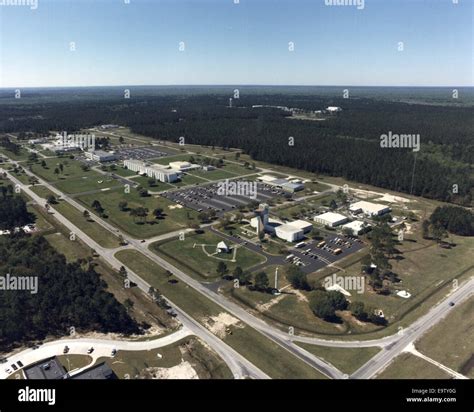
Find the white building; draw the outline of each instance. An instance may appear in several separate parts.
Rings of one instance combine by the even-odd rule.
[[[348,229],[351,231],[352,235],[358,235],[362,233],[367,230],[370,226],[364,222],[359,220],[355,220],[355,221],[342,225],[342,229]]]
[[[152,177],[162,182],[169,182],[171,183],[177,181],[179,178],[179,174],[174,170],[169,169],[163,166],[156,164],[149,164],[142,161],[136,160],[125,160],[123,165],[130,170],[138,173],[147,175],[148,177]]]
[[[258,177],[257,180],[258,180],[265,183],[270,183],[278,179],[277,177],[270,175],[266,175],[266,174]]]
[[[326,108],[326,112],[327,110],[328,112],[333,113],[342,111],[342,108],[340,107],[330,106]]]
[[[169,167],[174,170],[180,171],[184,172],[185,171],[202,168],[201,167],[201,166],[197,164],[193,164],[189,162],[183,161],[174,161],[176,162],[171,162],[169,163]]]
[[[302,220],[298,220],[291,222],[287,223],[287,225],[289,225],[295,228],[303,231],[303,233],[307,233],[311,231],[313,227],[312,223]]]
[[[277,237],[284,240],[288,242],[295,242],[301,240],[304,236],[303,230],[291,225],[292,224],[281,224],[283,225],[276,226],[275,229],[275,233]]]
[[[368,216],[379,216],[389,212],[392,210],[388,206],[365,201],[361,201],[354,203],[349,206],[349,210],[354,213],[363,213]]]
[[[95,150],[97,151],[88,151],[84,152],[86,158],[96,161],[101,162],[115,161],[119,158],[113,153],[111,153],[99,150]]]
[[[314,221],[321,224],[326,226],[333,227],[340,225],[348,221],[348,218],[345,216],[337,213],[331,212],[327,212],[322,214],[314,217]]]
[[[230,249],[229,248],[224,241],[222,241],[218,243],[216,249],[216,253],[229,253]]]

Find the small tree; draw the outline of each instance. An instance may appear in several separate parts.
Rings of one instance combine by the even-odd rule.
[[[268,277],[266,273],[262,271],[263,272],[260,272],[255,275],[254,284],[255,288],[260,291],[265,291],[268,289],[269,285],[269,281]]]
[[[224,276],[228,271],[227,265],[222,261],[219,261],[217,268],[217,274],[221,275],[219,276]]]

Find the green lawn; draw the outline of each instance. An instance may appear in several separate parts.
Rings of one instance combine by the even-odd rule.
[[[73,262],[78,259],[88,257],[83,252],[81,248],[74,247],[73,242],[61,233],[53,233],[45,236],[46,240],[61,254],[63,254],[68,262]]]
[[[32,172],[36,174],[40,177],[49,182],[57,182],[61,180],[73,179],[89,175],[100,175],[93,171],[83,171],[80,162],[67,158],[54,157],[56,158],[41,159],[36,163],[32,165]],[[57,167],[58,170],[61,163],[63,166],[63,172],[56,174],[54,172]],[[41,166],[41,161],[46,163],[45,167]]]
[[[469,300],[454,308],[448,316],[435,326],[417,342],[415,346],[420,352],[452,369],[468,376],[469,378],[474,379],[474,348],[473,344],[474,340],[474,300]]]
[[[179,208],[176,204],[158,195],[145,197],[140,197],[135,189],[132,188],[129,194],[122,190],[117,190],[80,196],[76,198],[92,211],[91,205],[94,200],[98,200],[104,208],[110,222],[122,230],[137,238],[146,238],[185,228],[192,223],[199,223],[196,218],[197,212],[183,207]],[[123,211],[119,210],[118,206],[121,201],[127,201],[129,209],[143,207],[148,208],[150,214],[147,219],[146,223],[132,217],[128,211]],[[161,219],[155,219],[151,214],[155,208],[162,208],[165,216]]]
[[[337,348],[314,345],[303,343],[298,343],[296,344],[318,357],[330,363],[344,373],[350,375],[356,371],[380,351],[380,348],[376,347],[358,348]]]
[[[55,185],[58,189],[66,193],[75,194],[89,191],[98,190],[107,190],[111,188],[123,186],[123,183],[116,180],[95,172],[88,172],[85,176],[73,179],[68,178],[68,179],[59,181]]]
[[[188,337],[173,344],[160,348],[147,351],[118,351],[115,357],[111,358],[98,358],[97,363],[104,361],[116,374],[121,379],[125,378],[129,379],[133,379],[137,377],[152,377],[144,370],[148,368],[170,368],[178,365],[184,361],[190,362],[200,378],[205,379],[227,379],[232,378],[232,373],[221,359],[207,348],[195,337]]]
[[[98,223],[91,220],[87,220],[79,210],[63,200],[58,203],[51,206],[64,216],[80,229],[102,246],[108,248],[114,248],[119,246],[119,242],[118,238],[98,224]]]
[[[127,177],[136,175],[136,173],[128,169],[121,166],[117,166],[115,170],[113,170],[109,168],[108,169],[109,172],[116,174],[123,177]]]
[[[225,342],[251,361],[258,367],[273,378],[324,378],[321,374],[258,332],[247,326],[232,329],[232,335],[226,335]],[[168,277],[163,269],[138,251],[130,250],[118,251],[115,256],[146,281],[158,289],[169,299],[202,324],[210,317],[225,312],[225,310],[179,280],[176,284],[168,284]]]
[[[0,152],[9,158],[16,161],[27,161],[30,154],[31,153],[26,150],[27,149],[21,148],[19,154],[15,154],[11,152],[0,146]]]
[[[178,264],[187,269],[191,269],[193,272],[206,279],[218,277],[216,270],[219,261],[223,261],[231,273],[239,265],[244,271],[255,265],[265,261],[264,256],[258,254],[244,247],[240,247],[236,249],[234,262],[234,252],[232,249],[230,253],[223,253],[215,254],[217,244],[223,239],[211,232],[205,231],[203,234],[197,234],[187,235],[184,240],[177,239],[168,241],[164,243],[156,243],[152,245],[153,250],[163,254],[169,259],[172,259],[174,264]],[[227,246],[233,249],[236,244],[226,241]]]
[[[452,379],[451,375],[445,372],[436,366],[420,358],[409,353],[401,353],[392,363],[388,365],[386,369],[377,375],[377,379]]]
[[[82,368],[90,364],[93,360],[91,356],[85,355],[71,354],[66,355],[61,355],[57,356],[58,359],[68,372],[73,370]]]
[[[224,179],[231,179],[236,177],[236,174],[226,171],[228,170],[220,169],[216,169],[214,170],[209,171],[199,170],[194,170],[189,172],[190,174],[207,180],[214,181]]]
[[[134,182],[151,191],[156,192],[162,191],[174,188],[175,187],[170,184],[166,183],[158,181],[157,180],[154,186],[150,186],[149,182],[149,178],[146,176],[141,176],[135,175],[137,176],[130,179],[133,183]]]
[[[53,197],[58,198],[58,195],[57,195],[43,185],[36,185],[32,187],[30,187],[31,190],[39,196],[45,199],[50,195],[55,196]]]

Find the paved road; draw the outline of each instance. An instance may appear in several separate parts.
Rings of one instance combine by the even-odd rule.
[[[8,362],[0,365],[0,379],[6,379],[10,374],[6,372],[7,367],[11,369],[11,365],[20,361],[26,366],[54,356],[63,355],[65,345],[69,347],[68,355],[86,355],[89,348],[93,347],[94,351],[89,355],[92,359],[89,365],[94,364],[96,360],[102,357],[112,357],[111,353],[113,349],[127,351],[146,351],[170,345],[192,334],[191,330],[186,327],[182,327],[181,329],[169,335],[156,339],[145,341],[132,341],[82,338],[72,339],[74,338],[61,339],[45,343],[36,349],[27,349],[8,357]]]
[[[259,379],[263,379],[268,378],[268,376],[226,344],[189,316],[171,301],[167,299],[178,313],[178,319],[218,353],[228,365],[235,377],[249,377]],[[125,266],[122,262],[115,258],[116,251],[124,248],[108,249],[104,248],[55,210],[54,216],[59,222],[74,233],[90,247],[96,250],[114,269],[119,270],[120,266]],[[44,206],[45,200],[32,191],[28,186],[23,184],[6,170],[0,169],[0,172],[5,172],[10,180],[17,185],[40,206]],[[128,277],[147,295],[150,285],[144,281],[136,274],[131,269],[127,268]],[[133,242],[143,247],[139,241],[133,239]],[[107,226],[106,222],[101,222],[103,226]],[[81,210],[85,209],[81,206]]]
[[[373,377],[384,368],[397,356],[443,318],[449,314],[453,308],[447,303],[454,302],[456,306],[470,297],[474,294],[474,279],[470,279],[437,305],[432,308],[426,315],[420,318],[405,330],[402,330],[400,335],[396,335],[393,344],[385,347],[376,355],[358,370],[350,376],[354,379],[368,379]]]
[[[222,296],[186,274],[149,250],[146,245],[135,239],[130,238],[108,223],[99,218],[95,218],[97,222],[105,228],[117,234],[121,234],[129,244],[153,261],[164,268],[170,271],[178,278],[223,308],[230,313],[283,347],[308,364],[327,376],[334,378],[341,378],[345,376],[336,368],[313,355],[296,345],[295,342],[303,342],[316,345],[332,347],[347,348],[367,347],[378,346],[383,348],[399,343],[402,337],[410,335],[416,331],[408,328],[405,335],[401,336],[397,334],[378,339],[363,341],[331,340],[286,334],[251,314],[237,304]],[[395,351],[391,352],[380,360],[381,354],[385,354],[387,350],[383,350],[352,376],[356,378],[363,378],[372,376],[382,366],[399,353]],[[117,249],[106,249],[99,247],[94,248],[108,260],[117,264],[117,260],[114,255]],[[45,182],[46,186],[63,197],[63,198],[83,212],[84,207]],[[433,326],[439,319],[440,313],[436,313],[431,319],[430,313],[436,308],[433,308],[428,314],[418,320],[422,323],[427,321]],[[83,233],[82,237],[86,239],[86,243],[90,245],[96,245],[96,242]],[[472,289],[472,281],[461,286],[458,290]],[[11,176],[14,181],[24,187],[18,180]],[[74,232],[80,235],[81,231],[76,228]],[[447,302],[445,298],[442,304]],[[372,374],[368,372],[376,370]],[[41,198],[40,202],[45,202]],[[137,278],[141,280],[138,276],[134,274]]]

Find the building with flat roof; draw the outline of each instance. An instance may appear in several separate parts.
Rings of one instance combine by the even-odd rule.
[[[83,371],[77,374],[71,376],[70,379],[75,379],[79,380],[84,379],[90,380],[91,379],[97,380],[110,379],[116,379],[117,377],[111,368],[104,362]]]
[[[259,177],[258,176],[257,180],[262,181],[261,182],[274,187],[281,189],[290,193],[293,193],[304,189],[304,185],[300,180],[292,178],[291,181],[287,178],[276,177],[271,175],[263,175]]]
[[[311,231],[313,227],[312,223],[302,220],[295,220],[297,221],[289,222],[286,224],[289,225],[295,228],[299,229],[303,231],[303,233],[307,233]]]
[[[169,163],[169,167],[174,170],[181,171],[186,171],[195,169],[199,169],[202,167],[201,166],[197,164],[193,164],[189,162],[183,161],[175,161]]]
[[[162,182],[167,182],[171,183],[177,181],[179,178],[179,173],[175,170],[170,169],[164,166],[156,164],[151,164],[138,160],[125,160],[123,165],[130,170],[138,173],[147,175],[148,177],[152,177]]]
[[[370,225],[364,222],[359,220],[355,220],[355,221],[348,223],[344,224],[342,227],[343,230],[346,229],[350,231],[354,236],[359,235],[367,231],[370,227]]]
[[[101,162],[105,162],[114,161],[118,159],[117,155],[113,153],[106,152],[101,150],[96,150],[94,151],[88,151],[84,152],[86,158],[96,161]]]
[[[304,236],[304,234],[303,230],[288,223],[289,224],[283,224],[275,227],[275,233],[277,237],[288,242],[295,242],[301,240]]]
[[[322,214],[314,217],[314,221],[323,225],[331,227],[335,227],[342,224],[347,222],[349,219],[345,216],[341,214],[332,212],[327,212]]]
[[[327,111],[331,113],[333,113],[342,111],[342,108],[340,107],[333,106],[329,106],[326,108],[326,112]]]
[[[386,206],[387,205],[380,204],[364,201],[360,201],[354,203],[349,206],[349,210],[354,213],[363,213],[368,216],[378,216],[382,215],[391,211],[390,207]]]
[[[23,372],[26,378],[26,379],[41,380],[45,380],[64,379],[68,378],[68,374],[66,370],[56,357],[51,357],[53,358],[46,359],[24,368]]]

